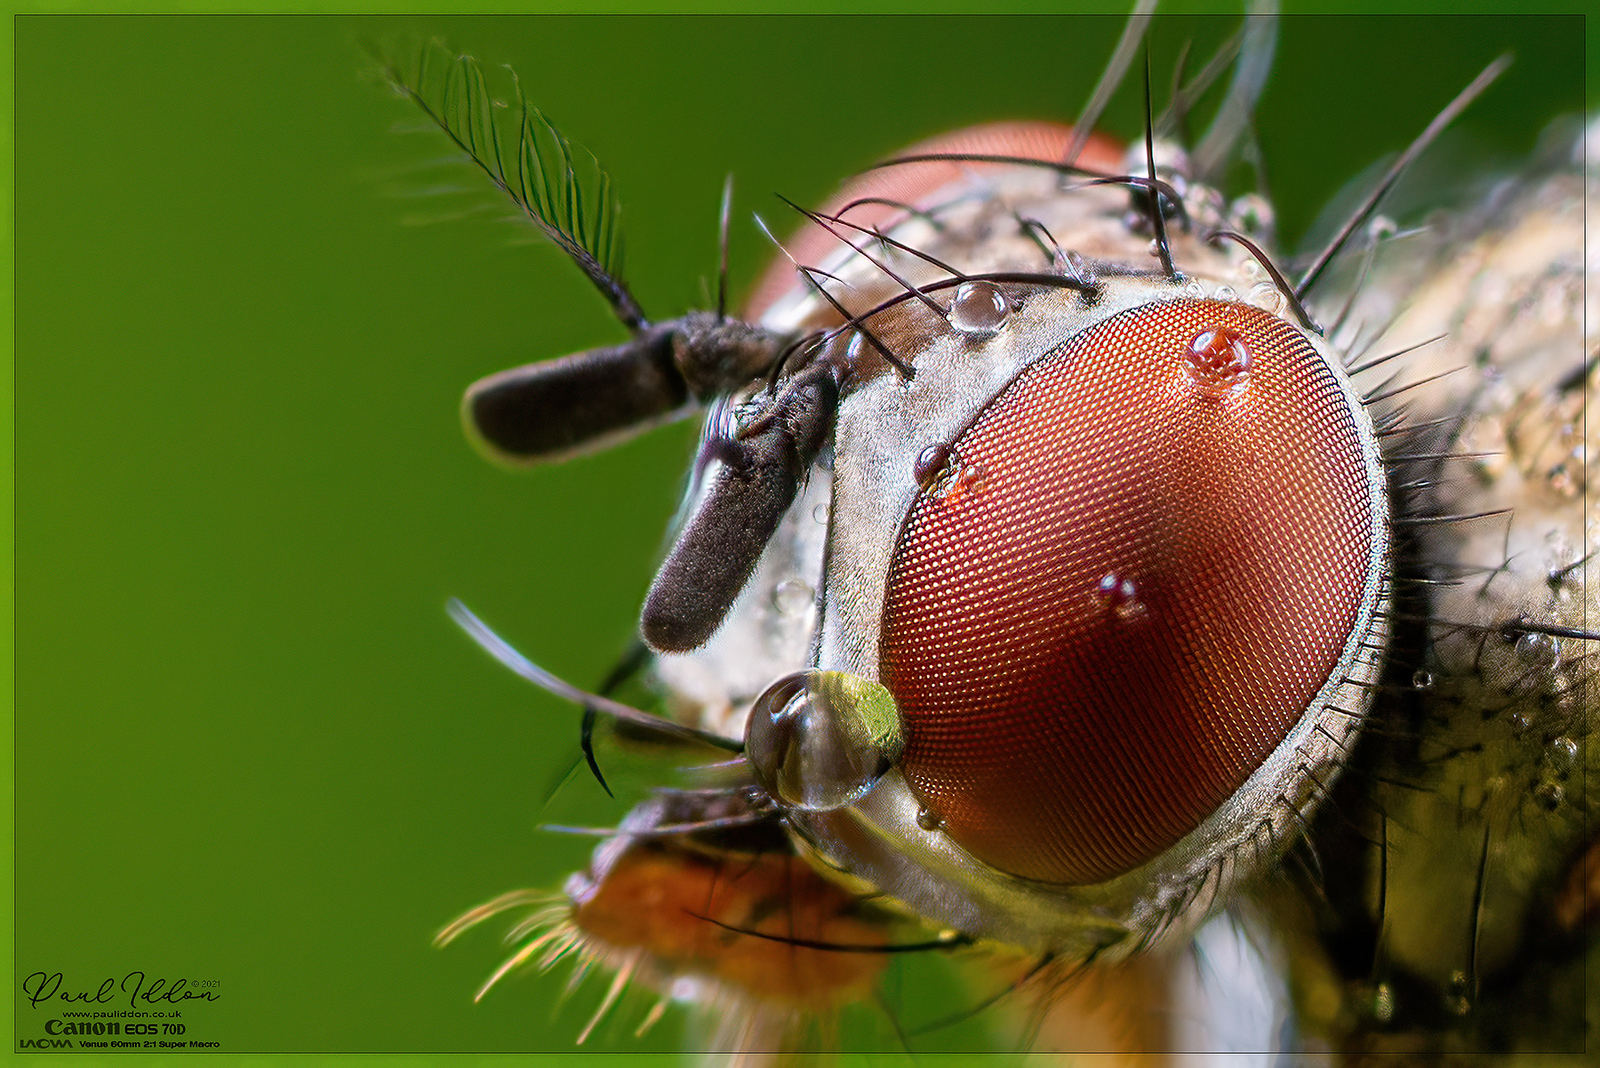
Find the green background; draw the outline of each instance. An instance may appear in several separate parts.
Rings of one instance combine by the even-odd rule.
[[[486,465],[463,443],[455,408],[466,383],[507,366],[622,339],[623,333],[576,269],[490,212],[471,221],[408,228],[406,217],[445,209],[405,194],[439,181],[440,140],[394,130],[417,116],[361,75],[361,43],[429,34],[519,71],[529,96],[612,173],[623,201],[631,285],[653,318],[701,305],[715,264],[715,213],[723,174],[735,171],[734,288],[747,286],[767,256],[749,212],[793,229],[774,191],[814,204],[842,177],[916,138],[987,118],[1075,116],[1121,28],[1121,19],[896,16],[866,18],[572,18],[24,17],[15,23],[16,97],[16,977],[58,969],[89,986],[127,971],[221,981],[222,1000],[189,1013],[191,1034],[234,1051],[566,1051],[602,991],[596,979],[560,1006],[564,975],[510,980],[477,1005],[470,995],[503,955],[493,929],[436,952],[428,942],[443,921],[509,888],[558,886],[591,844],[535,831],[551,815],[594,823],[616,815],[586,777],[544,802],[577,754],[575,712],[509,676],[452,627],[442,606],[457,595],[539,663],[591,686],[627,643],[675,501],[694,429],[683,425],[566,465],[513,475]],[[1548,117],[1584,106],[1582,23],[1473,18],[1380,20],[1288,17],[1259,125],[1284,230],[1296,236],[1349,177],[1406,142],[1496,53],[1515,50],[1518,64],[1466,117],[1454,159],[1512,159],[1529,150]],[[1191,36],[1204,56],[1236,19],[1161,20],[1153,42],[1159,101],[1178,43]],[[590,1040],[597,1049],[674,1049],[686,1042],[677,1017],[635,1040],[642,996]],[[1140,94],[1125,86],[1103,125],[1126,137],[1140,133]],[[982,1027],[919,1039],[919,1048],[982,1042]],[[17,1038],[37,1036],[45,1010],[18,1004]],[[869,1023],[856,1041],[893,1043]]]

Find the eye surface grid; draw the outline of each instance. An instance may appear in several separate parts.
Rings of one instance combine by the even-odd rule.
[[[906,745],[901,767],[913,793],[958,844],[991,867],[1028,879],[1070,886],[1104,881],[1154,858],[1199,825],[1259,768],[1300,720],[1337,665],[1357,626],[1373,552],[1373,493],[1353,404],[1320,353],[1291,325],[1245,304],[1189,300],[1143,305],[1093,326],[1025,370],[949,445],[957,466],[980,466],[985,477],[966,492],[920,493],[900,533],[886,587],[879,672],[901,711]]]

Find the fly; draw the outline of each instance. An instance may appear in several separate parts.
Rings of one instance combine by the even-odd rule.
[[[848,1006],[873,1002],[897,959],[948,957],[985,976],[973,1010],[1023,1018],[1018,1044],[1070,1047],[1510,1051],[1583,1047],[1582,976],[1592,929],[1584,828],[1591,643],[1584,568],[1600,534],[1581,502],[1592,454],[1581,413],[1597,377],[1583,321],[1581,141],[1448,229],[1403,232],[1380,213],[1392,182],[1502,71],[1498,61],[1467,85],[1309,256],[1276,256],[1270,204],[1254,192],[1225,196],[1227,169],[1252,152],[1248,120],[1274,57],[1276,24],[1254,17],[1157,112],[1147,64],[1145,140],[1125,148],[1090,132],[1106,95],[1141,70],[1137,14],[1077,127],[1027,122],[976,127],[892,155],[819,210],[793,206],[798,230],[737,314],[719,281],[716,310],[653,321],[623,282],[612,192],[512,83],[498,96],[476,62],[428,47],[385,73],[594,284],[631,335],[626,342],[488,377],[466,393],[468,433],[496,460],[543,464],[709,407],[681,523],[642,612],[640,656],[670,717],[579,690],[541,670],[459,604],[455,618],[505,665],[583,708],[585,756],[604,787],[592,724],[673,752],[690,782],[650,792],[561,891],[515,892],[473,911],[444,935],[511,913],[515,951],[494,976],[565,961],[609,977],[592,1029],[634,987],[657,996],[646,1027],[676,1000],[699,1010],[704,1048],[761,1053],[828,1043]],[[1191,138],[1189,108],[1209,90],[1221,100],[1209,128]],[[1122,1007],[1123,1031],[1104,1031],[1106,1006]]]

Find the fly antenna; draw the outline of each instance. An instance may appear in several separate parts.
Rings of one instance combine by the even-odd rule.
[[[590,156],[585,172],[592,189],[586,192],[571,144],[541,112],[526,101],[515,73],[508,67],[514,98],[513,107],[503,108],[493,99],[480,63],[470,55],[452,55],[438,39],[423,46],[407,69],[388,57],[372,55],[393,92],[412,101],[525,215],[541,233],[562,249],[598,289],[620,321],[635,333],[649,327],[647,318],[621,278],[623,245],[618,223],[620,209],[608,176]],[[498,111],[509,111],[512,119],[497,118]],[[506,122],[516,122],[515,132],[503,129]]]

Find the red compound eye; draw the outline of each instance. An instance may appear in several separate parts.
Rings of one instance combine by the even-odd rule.
[[[906,736],[902,770],[918,799],[966,851],[999,870],[1057,885],[1101,882],[1151,860],[1193,830],[1257,770],[1302,717],[1339,662],[1358,625],[1374,549],[1373,499],[1358,420],[1338,380],[1297,329],[1248,305],[1185,300],[1135,308],[1091,328],[1024,372],[945,450],[906,520],[889,574],[881,641],[881,678],[898,703]]]

